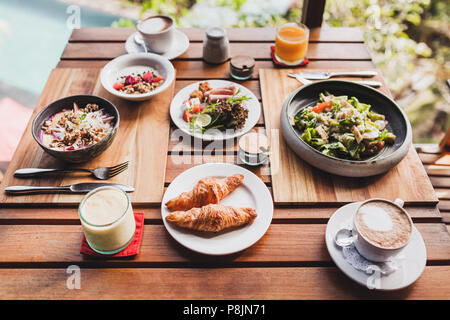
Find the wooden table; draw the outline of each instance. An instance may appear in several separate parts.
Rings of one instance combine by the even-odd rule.
[[[357,284],[345,276],[333,263],[326,249],[324,235],[327,221],[339,206],[298,205],[276,206],[272,224],[263,238],[251,248],[239,253],[224,257],[212,257],[195,254],[175,242],[166,231],[162,223],[160,210],[157,205],[134,207],[145,214],[145,226],[141,253],[133,259],[111,260],[99,260],[83,257],[79,252],[82,234],[76,207],[4,207],[0,209],[0,240],[2,247],[0,258],[0,298],[9,299],[314,299],[448,299],[450,295],[450,237],[436,205],[411,205],[407,207],[426,243],[428,258],[426,269],[417,282],[407,288],[392,292],[373,291]],[[375,68],[359,30],[348,28],[312,29],[308,55],[310,62],[307,69],[354,69]],[[132,29],[88,28],[74,31],[56,68],[100,68],[113,58],[125,53],[124,44]],[[213,66],[202,62],[202,42],[205,31],[197,29],[183,29],[192,42],[187,52],[173,61],[177,74],[175,92],[192,82],[205,79],[229,79],[228,64]],[[231,55],[246,54],[256,57],[256,69],[251,80],[241,82],[261,98],[258,69],[275,67],[269,57],[269,47],[274,38],[274,29],[230,29]],[[171,160],[171,147],[170,142],[165,179],[166,187],[176,175],[196,164],[176,165]],[[81,268],[81,289],[68,290],[66,283],[68,276],[67,267],[75,264]],[[192,149],[191,157],[198,157],[201,150]],[[261,177],[271,188],[271,176]],[[257,125],[258,129],[264,129],[264,118]],[[233,160],[236,155],[236,149],[229,150]]]

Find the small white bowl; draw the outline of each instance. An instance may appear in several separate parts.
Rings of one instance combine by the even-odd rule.
[[[118,97],[132,101],[142,101],[147,100],[156,95],[162,92],[168,88],[174,80],[175,76],[175,71],[171,62],[166,58],[156,54],[150,53],[137,53],[133,54],[128,54],[117,57],[108,63],[101,71],[100,78],[102,85],[108,92]],[[119,91],[113,88],[114,83],[120,80],[122,76],[128,75],[132,73],[139,74],[148,71],[150,67],[158,72],[165,80],[163,84],[155,90],[144,94],[127,94]]]

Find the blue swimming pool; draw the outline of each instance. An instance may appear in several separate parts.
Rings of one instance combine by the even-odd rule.
[[[10,1],[0,0],[0,82],[19,88],[37,95],[42,91],[46,80],[52,68],[56,66],[72,31],[67,26],[66,22],[70,15],[67,11],[68,4],[52,0],[16,0]],[[80,8],[80,17],[81,27],[110,26],[112,22],[121,18],[84,8]]]

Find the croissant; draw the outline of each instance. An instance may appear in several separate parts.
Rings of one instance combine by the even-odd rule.
[[[166,205],[170,211],[185,211],[196,207],[198,208],[210,204],[217,204],[230,193],[236,189],[241,184],[243,179],[243,175],[238,174],[220,179],[211,177],[204,178],[200,180],[190,192],[185,192],[167,202]]]
[[[255,210],[251,208],[239,208],[216,204],[211,204],[198,208],[193,208],[187,211],[176,211],[169,214],[166,218],[167,221],[175,224],[181,227],[201,231],[218,232],[227,228],[238,226],[252,222],[257,216],[257,214]]]

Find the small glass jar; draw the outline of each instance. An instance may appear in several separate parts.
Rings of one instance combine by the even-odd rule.
[[[230,76],[237,80],[247,80],[251,78],[255,64],[255,60],[251,57],[247,56],[234,56],[230,61]]]
[[[215,27],[211,27],[206,30],[206,36],[203,43],[203,58],[206,62],[214,64],[218,64],[223,63],[229,59],[229,42],[227,37],[226,32],[223,28]]]
[[[263,164],[267,162],[269,158],[269,144],[268,139],[266,135],[255,131],[251,131],[240,138],[238,144],[238,157],[241,162],[248,165],[253,166],[258,166]]]
[[[123,250],[130,244],[134,237],[136,224],[130,200],[126,192],[116,187],[107,186],[94,189],[87,194],[82,200],[79,206],[78,212],[80,217],[81,223],[86,240],[91,249],[101,254],[114,254]]]

